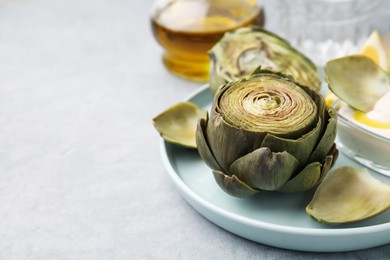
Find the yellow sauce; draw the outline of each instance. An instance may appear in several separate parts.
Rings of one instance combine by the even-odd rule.
[[[354,115],[353,113],[353,118],[357,121],[368,126],[384,129],[390,129],[390,122],[386,122],[373,119],[368,117],[365,112],[359,111],[355,111]]]

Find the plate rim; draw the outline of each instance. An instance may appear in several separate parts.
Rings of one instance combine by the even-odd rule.
[[[242,223],[250,224],[252,226],[267,227],[268,230],[273,231],[289,231],[294,234],[298,233],[304,235],[327,235],[331,236],[338,235],[346,235],[345,232],[341,232],[341,230],[345,231],[346,230],[351,233],[355,234],[359,234],[370,233],[375,230],[381,231],[390,230],[390,222],[369,226],[360,227],[338,228],[327,229],[315,228],[297,227],[281,225],[252,219],[229,211],[221,208],[215,205],[207,200],[203,198],[186,184],[183,180],[177,173],[170,162],[168,154],[166,151],[166,142],[163,138],[160,142],[160,148],[163,162],[167,169],[170,176],[183,192],[184,192],[199,203],[204,205],[210,210],[216,213],[220,213],[226,217],[230,218],[232,220],[241,220]]]

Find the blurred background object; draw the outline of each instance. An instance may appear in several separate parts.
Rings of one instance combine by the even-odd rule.
[[[381,0],[295,0],[291,1],[283,0],[278,0],[278,9],[280,13],[279,21],[280,36],[286,38],[290,43],[312,59],[315,64],[322,67],[328,60],[354,53],[356,53],[360,47],[373,30],[372,25],[373,15],[380,5]]]
[[[253,24],[253,25],[264,26],[264,12],[262,7],[257,0],[165,0],[157,0],[152,8],[152,13],[151,20],[153,33],[156,39],[165,50],[163,57],[163,61],[168,70],[182,77],[192,80],[206,82],[209,77],[209,61],[208,52],[214,45],[222,37],[225,32],[233,30],[237,28]]]

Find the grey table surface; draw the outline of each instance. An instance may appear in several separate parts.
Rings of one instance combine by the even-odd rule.
[[[183,99],[202,84],[185,81],[167,72],[160,60],[162,50],[152,37],[149,21],[151,1],[121,0],[0,0],[0,259],[318,259],[383,259],[390,256],[390,245],[360,251],[340,253],[308,253],[285,250],[252,242],[225,231],[207,220],[185,202],[166,173],[159,152],[160,137],[151,124],[151,119],[166,108]],[[271,1],[265,1],[269,27],[275,26],[272,20],[274,12]],[[376,20],[382,31],[390,30],[380,20]]]

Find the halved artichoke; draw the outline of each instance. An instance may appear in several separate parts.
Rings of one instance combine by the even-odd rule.
[[[200,155],[207,165],[212,169],[216,181],[223,190],[232,196],[243,197],[248,197],[263,190],[272,191],[295,192],[307,190],[319,183],[334,163],[338,154],[334,142],[336,134],[336,114],[333,108],[326,107],[324,99],[319,93],[297,83],[289,76],[267,70],[256,69],[252,75],[224,85],[216,93],[209,118],[200,119],[197,126],[196,141]]]
[[[283,39],[272,33],[257,27],[244,27],[231,32],[225,33],[224,37],[209,51],[210,61],[210,82],[211,90],[215,93],[218,87],[221,85],[247,75],[254,69],[259,66],[275,71],[280,71],[285,74],[290,75],[299,83],[307,86],[316,91],[320,91],[321,82],[316,71],[316,67],[309,59]]]
[[[306,213],[317,221],[321,223],[337,224],[361,221],[373,217],[390,209],[390,185],[376,179],[365,169],[359,169],[349,166],[346,166],[335,169],[330,175],[325,178],[316,191],[312,200],[306,208]]]
[[[386,93],[390,91],[390,77],[384,70],[368,57],[360,55],[353,55],[331,60],[325,65],[326,79],[332,92],[342,100],[354,108],[364,112],[372,110],[376,102]]]

